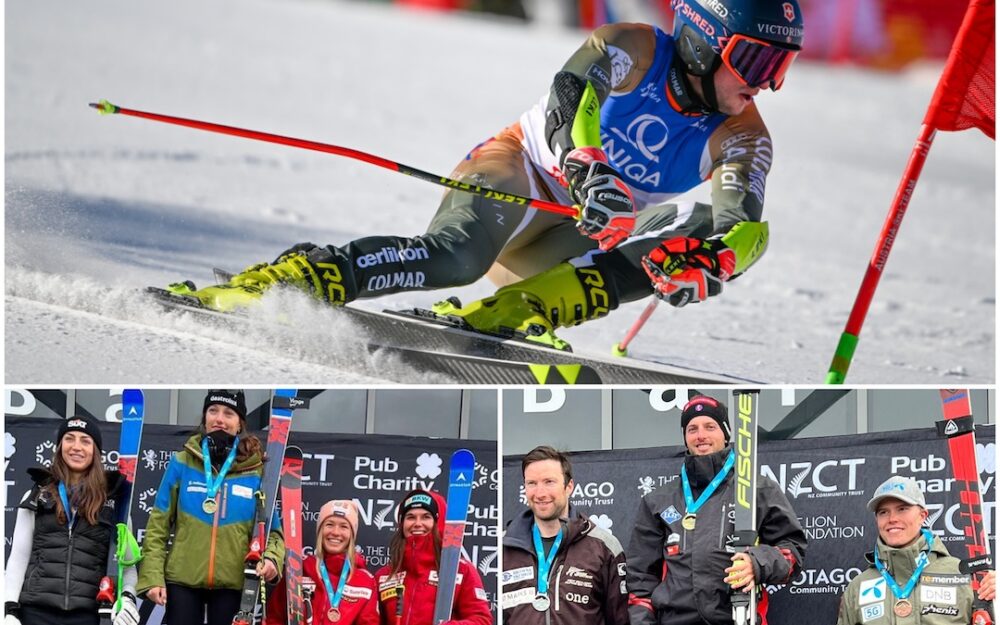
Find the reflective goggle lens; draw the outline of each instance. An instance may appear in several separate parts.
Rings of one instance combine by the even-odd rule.
[[[769,43],[738,35],[728,41],[722,55],[723,60],[728,67],[749,86],[776,89],[780,87],[787,69],[797,55],[797,51],[779,47]]]

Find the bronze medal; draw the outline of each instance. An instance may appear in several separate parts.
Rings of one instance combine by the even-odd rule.
[[[202,508],[205,513],[210,514],[215,514],[218,508],[218,504],[216,499],[214,497],[210,497],[205,499],[202,504]]]
[[[899,599],[895,604],[893,610],[896,615],[902,618],[908,617],[912,612],[913,607],[911,603],[906,599]]]
[[[540,612],[544,612],[548,610],[550,606],[550,601],[547,595],[541,594],[537,594],[534,598],[532,602],[532,606],[536,611]]]
[[[327,617],[329,621],[334,622],[338,622],[341,618],[341,613],[339,609],[335,608],[331,608],[327,613]]]
[[[696,525],[696,515],[692,514],[688,514],[683,517],[682,522],[682,527],[686,530],[691,531],[695,529]]]

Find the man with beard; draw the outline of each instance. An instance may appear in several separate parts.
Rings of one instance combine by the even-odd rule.
[[[732,624],[731,592],[746,592],[763,584],[787,584],[801,568],[807,540],[795,513],[777,482],[760,475],[757,484],[757,545],[740,553],[731,545],[735,532],[734,524],[733,467],[736,455],[730,444],[730,431],[726,406],[708,396],[696,396],[682,410],[681,425],[687,450],[679,479],[642,497],[627,553],[628,564],[629,614],[632,625],[724,625]],[[767,593],[760,594],[757,623],[766,625]]]
[[[539,446],[522,458],[525,497],[529,508],[509,524],[503,539],[502,607],[504,620],[508,625],[623,625],[628,623],[625,561],[622,546],[614,536],[579,513],[572,513],[569,508],[569,496],[573,492],[572,467],[566,455],[549,446]]]

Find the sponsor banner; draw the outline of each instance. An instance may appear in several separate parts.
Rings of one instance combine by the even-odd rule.
[[[398,436],[309,433],[291,431],[289,444],[302,447],[304,458],[302,488],[305,553],[311,554],[315,543],[317,516],[322,505],[330,499],[353,499],[359,506],[358,542],[373,573],[389,561],[388,543],[396,527],[396,505],[405,493],[414,488],[434,489],[446,495],[448,480],[448,463],[453,450],[465,447],[474,452],[477,462],[464,543],[464,554],[477,566],[494,612],[496,608],[499,562],[497,546],[498,522],[496,443],[492,441],[435,439]],[[50,463],[55,446],[53,439],[59,423],[54,419],[7,416],[4,446],[5,561],[14,531],[17,504],[31,487],[26,469]],[[131,519],[141,542],[162,476],[173,454],[180,450],[192,432],[192,427],[148,424],[144,426]],[[103,460],[110,470],[117,461],[118,423],[101,423],[105,448]],[[144,625],[159,625],[161,610],[156,610]],[[263,443],[267,432],[254,432]]]
[[[848,583],[866,568],[864,553],[873,549],[877,534],[874,518],[865,505],[878,485],[894,474],[914,477],[925,491],[931,529],[954,554],[962,557],[962,520],[945,438],[939,438],[933,428],[897,432],[761,442],[758,457],[760,474],[777,482],[793,507],[809,540],[804,569],[789,585],[767,588],[771,595],[769,622],[834,622],[841,594]],[[575,487],[570,499],[572,506],[612,533],[627,547],[640,498],[660,488],[675,487],[685,450],[681,446],[572,453]],[[987,533],[993,535],[996,495],[995,425],[976,428],[978,462]],[[520,456],[504,458],[504,523],[520,513],[526,503],[520,471]],[[684,512],[668,509],[662,515],[680,519]]]

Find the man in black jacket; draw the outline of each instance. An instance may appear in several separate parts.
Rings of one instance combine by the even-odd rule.
[[[780,487],[774,481],[760,475],[757,484],[757,529],[760,543],[743,553],[733,549],[733,466],[735,455],[729,444],[730,432],[726,406],[710,397],[700,396],[691,400],[682,411],[681,424],[687,449],[680,479],[643,497],[627,552],[630,624],[635,625],[732,624],[730,589],[745,592],[762,584],[788,584],[802,566],[807,540],[794,512]],[[766,625],[766,592],[758,603],[758,623]]]
[[[628,621],[624,553],[619,541],[608,531],[597,526],[579,513],[571,514],[568,501],[574,487],[570,462],[565,455],[551,447],[541,446],[528,453],[522,460],[525,495],[529,508],[509,524],[503,539],[503,571],[501,579],[501,604],[505,623],[509,625],[626,625]]]

